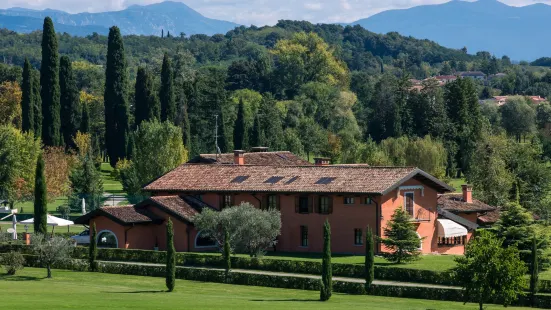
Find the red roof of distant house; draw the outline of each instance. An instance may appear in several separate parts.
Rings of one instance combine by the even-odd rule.
[[[439,76],[435,76],[434,78],[440,80],[453,80],[457,79],[457,76],[453,75],[443,75]]]
[[[429,184],[440,192],[447,192],[453,190],[448,185],[419,169],[410,167],[376,167],[354,166],[281,166],[230,165],[184,164],[171,171],[144,187],[145,191],[179,192],[311,192],[385,194],[398,186],[405,181],[414,178]]]
[[[463,194],[445,194],[438,197],[438,205],[442,207],[445,210],[455,213],[462,213],[483,212],[492,211],[496,209],[496,208],[488,205],[478,200],[473,198],[471,203],[467,203],[463,198]]]
[[[312,165],[311,163],[288,151],[278,151],[274,152],[250,152],[244,153],[244,158],[245,164],[256,165],[268,165],[287,166],[308,165]],[[201,154],[192,159],[187,163],[202,163],[209,164],[213,163],[228,164],[234,164],[234,153],[225,153],[223,154]]]
[[[136,205],[128,205],[126,206],[105,206],[92,211],[76,219],[73,223],[80,224],[87,224],[91,218],[98,216],[105,216],[122,225],[128,225],[144,223],[158,222],[162,222],[163,220],[147,209],[141,208]]]

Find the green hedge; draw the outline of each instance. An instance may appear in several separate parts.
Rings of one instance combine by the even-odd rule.
[[[290,273],[309,274],[321,274],[321,262],[275,259],[264,259],[233,256],[232,261],[232,268],[238,269],[259,270]],[[449,272],[439,272],[424,270],[375,266],[375,279],[380,280],[431,284],[458,286]],[[164,263],[166,259],[166,252],[162,251],[115,249],[103,249],[99,248],[97,260],[127,262]],[[222,255],[179,252],[176,257],[178,266],[210,267],[223,268]],[[364,278],[364,269],[362,264],[347,264],[333,263],[333,275],[339,277]],[[0,245],[0,253],[12,250],[19,250],[26,254],[31,254],[28,247],[23,245]],[[75,248],[73,258],[82,259],[88,259],[88,248],[80,246]],[[551,293],[551,280],[540,280],[540,293]],[[528,288],[528,281],[526,287]]]

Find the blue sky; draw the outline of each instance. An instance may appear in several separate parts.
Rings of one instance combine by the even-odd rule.
[[[449,0],[172,0],[183,2],[207,17],[226,20],[247,25],[252,24],[259,25],[274,24],[280,19],[307,20],[313,22],[349,22],[364,18],[385,10],[392,9],[408,8],[414,6],[447,2]],[[163,1],[161,0],[0,0],[0,8],[19,7],[38,9],[50,8],[67,11],[72,13],[83,12],[97,12],[123,9],[133,4],[149,4]],[[526,0],[499,0],[509,5],[521,6],[539,2],[551,4],[551,0],[544,1]]]

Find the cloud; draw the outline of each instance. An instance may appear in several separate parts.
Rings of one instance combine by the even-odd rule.
[[[279,19],[308,20],[315,23],[331,22],[351,22],[390,9],[402,9],[420,5],[440,4],[449,0],[316,0],[307,2],[292,0],[172,0],[183,2],[207,17],[231,21],[247,25],[253,24],[258,25],[274,25]],[[71,13],[84,12],[96,12],[120,10],[135,4],[144,5],[161,2],[162,0],[34,0],[0,0],[0,8],[21,7],[36,9],[43,9],[48,8],[66,11]],[[509,5],[520,6],[532,4],[537,2],[551,4],[551,0],[542,1],[526,0],[499,0]]]

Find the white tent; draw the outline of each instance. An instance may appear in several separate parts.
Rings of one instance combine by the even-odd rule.
[[[437,219],[438,227],[438,237],[447,238],[453,237],[466,236],[468,233],[467,229],[463,226],[451,220],[447,219]]]
[[[52,236],[56,226],[67,226],[74,225],[74,222],[53,216],[48,214],[47,217],[47,224],[48,226],[52,226]],[[19,222],[21,224],[33,224],[34,222],[34,217],[30,219]]]

